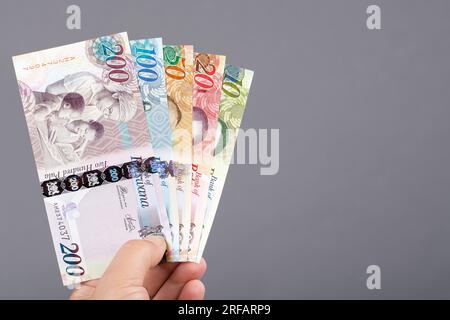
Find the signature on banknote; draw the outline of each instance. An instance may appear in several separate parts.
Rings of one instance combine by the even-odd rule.
[[[128,188],[127,188],[124,186],[119,185],[117,186],[116,186],[118,197],[120,204],[121,209],[127,208],[128,207],[126,199],[126,196],[125,196],[128,192]]]

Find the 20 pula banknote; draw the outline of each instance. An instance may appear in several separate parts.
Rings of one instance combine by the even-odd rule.
[[[254,75],[253,71],[237,67],[228,64],[225,68],[222,86],[222,91],[214,155],[207,195],[207,202],[199,245],[196,249],[197,255],[194,261],[199,262],[203,254],[205,247],[217,210],[235,145],[250,89],[251,83]]]
[[[195,259],[202,229],[204,214],[206,207],[206,197],[210,176],[210,172],[213,159],[213,155],[221,94],[221,88],[226,57],[222,55],[203,53],[195,53],[194,66],[193,101],[193,157],[191,191],[191,219],[190,232],[191,236],[189,247],[188,260]]]
[[[136,78],[127,33],[120,33],[50,49],[16,56],[13,60],[26,119],[60,272],[64,285],[73,285],[83,281],[101,277],[117,249],[127,240],[140,238],[152,232],[153,217],[147,215],[137,191],[140,185],[148,182],[147,170],[151,165],[153,154],[146,118]]]

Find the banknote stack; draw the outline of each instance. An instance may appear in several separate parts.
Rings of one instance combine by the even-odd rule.
[[[87,280],[99,278],[120,246],[128,240],[144,238],[152,233],[163,236],[167,243],[166,260],[170,262],[189,261],[200,262],[218,206],[246,103],[253,75],[252,71],[225,63],[225,56],[196,51],[192,45],[163,45],[162,37],[130,41],[124,32],[13,57],[19,89],[37,168],[39,180],[61,275],[64,285],[73,286]]]

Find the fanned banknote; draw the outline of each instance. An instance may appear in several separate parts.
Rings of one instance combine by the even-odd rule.
[[[202,256],[212,225],[218,206],[232,156],[238,133],[243,116],[253,76],[253,71],[237,67],[228,64],[225,68],[223,80],[217,131],[213,162],[207,197],[207,203],[204,218],[202,232],[197,254],[195,261],[199,262]]]
[[[210,173],[213,160],[213,156],[221,93],[221,88],[226,56],[204,53],[195,53],[194,65],[193,92],[193,118],[192,122],[193,130],[193,157],[191,191],[191,212],[190,237],[188,260],[195,260],[197,255],[197,250],[199,245],[203,222],[204,214],[206,207],[206,198],[210,177]]]
[[[193,70],[193,45],[164,45],[164,58],[170,122],[172,130],[172,141],[176,190],[176,197],[171,199],[171,207],[176,209],[179,214],[168,217],[172,225],[174,237],[174,261],[182,261],[186,260],[188,244],[190,216],[190,167],[192,163],[192,92]],[[178,252],[175,249],[177,238],[180,244]]]
[[[72,285],[83,281],[100,277],[118,248],[127,240],[140,238],[155,232],[155,217],[147,214],[147,204],[157,200],[145,198],[140,192],[142,185],[151,184],[149,171],[152,166],[153,154],[146,118],[136,78],[127,33],[120,33],[90,40],[13,57],[13,61],[42,191],[60,271],[64,285]]]
[[[175,197],[176,193],[174,177],[171,171],[172,165],[172,132],[169,122],[169,116],[165,75],[163,55],[163,47],[162,38],[152,38],[152,39],[130,40],[131,51],[133,55],[137,78],[142,98],[148,126],[155,155],[154,165],[152,169],[153,174],[152,176],[154,187],[147,190],[147,194],[154,192],[159,195],[158,200],[159,206],[148,208],[150,215],[156,215],[160,217],[161,224],[167,233],[163,235],[173,243],[173,236],[170,231],[170,226],[168,217],[178,213],[168,211],[176,209],[170,206],[170,197]],[[172,260],[173,250],[172,246],[168,248],[167,256],[168,260]],[[175,247],[178,251],[179,243],[178,238]],[[169,180],[174,180],[170,184]],[[156,209],[158,212],[151,211]]]
[[[225,56],[205,53],[194,53],[192,45],[163,45],[163,38],[149,38],[129,41],[127,33],[123,32],[50,49],[14,56],[13,61],[45,206],[63,285],[75,286],[81,282],[101,277],[120,246],[129,240],[143,238],[152,234],[163,235],[167,243],[166,259],[170,262],[187,261],[200,261],[215,217],[247,100],[253,75],[252,71],[225,64]]]

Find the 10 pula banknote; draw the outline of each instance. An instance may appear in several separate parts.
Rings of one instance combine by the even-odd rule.
[[[218,121],[214,152],[209,179],[208,189],[206,198],[201,198],[206,202],[204,211],[199,243],[191,248],[190,260],[199,262],[203,254],[212,226],[217,210],[229,167],[232,157],[239,130],[244,113],[254,72],[250,70],[230,65],[226,65],[223,78]]]

